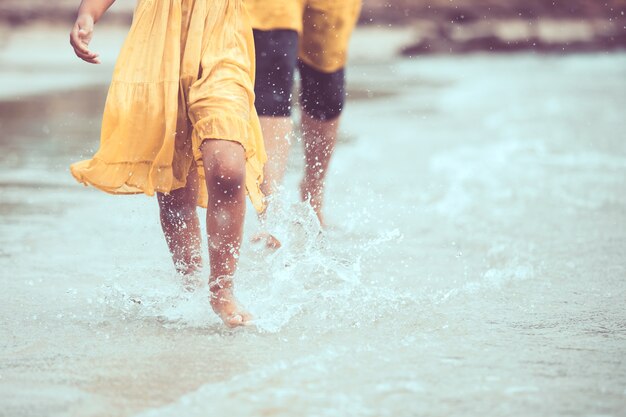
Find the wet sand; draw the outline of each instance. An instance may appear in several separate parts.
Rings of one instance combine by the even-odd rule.
[[[563,57],[522,54],[503,57],[480,55],[399,59],[393,55],[407,34],[358,31],[350,71],[350,99],[329,183],[327,215],[332,228],[321,236],[310,211],[298,203],[295,192],[302,166],[301,151],[295,146],[285,186],[285,203],[274,206],[272,229],[284,239],[285,247],[273,255],[246,243],[237,282],[238,295],[257,317],[256,328],[225,330],[209,310],[206,286],[200,280],[196,292],[186,292],[173,272],[158,224],[156,201],[144,196],[114,197],[77,185],[68,173],[69,163],[89,156],[97,146],[100,115],[119,35],[114,29],[102,38],[105,66],[87,68],[40,39],[46,64],[35,67],[24,61],[13,76],[16,54],[0,53],[0,147],[0,282],[0,416],[298,416],[459,416],[463,415],[620,416],[626,412],[626,250],[626,144],[623,110],[626,106],[626,54],[603,54]],[[249,236],[259,228],[250,209],[246,232]],[[373,42],[386,42],[382,55],[371,53]],[[47,39],[65,39],[65,32],[51,32]],[[27,82],[40,79],[39,90]]]

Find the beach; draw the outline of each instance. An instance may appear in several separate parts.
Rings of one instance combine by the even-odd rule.
[[[294,146],[283,192],[269,213],[271,231],[283,240],[283,248],[273,253],[248,241],[260,228],[253,209],[248,206],[245,241],[235,286],[239,298],[255,316],[255,326],[226,330],[209,308],[206,269],[189,292],[175,274],[159,227],[157,200],[144,196],[111,196],[74,182],[68,164],[91,156],[98,145],[100,122],[108,82],[125,29],[112,25],[99,31],[93,47],[102,54],[103,66],[89,66],[73,58],[63,26],[27,26],[7,39],[0,51],[0,259],[0,417],[51,416],[341,416],[620,416],[626,414],[626,137],[626,53],[466,55],[401,56],[400,52],[415,39],[411,28],[359,27],[354,37],[348,73],[348,97],[339,144],[330,170],[327,197],[328,229],[321,231],[312,211],[296,197],[302,166],[301,144]]]

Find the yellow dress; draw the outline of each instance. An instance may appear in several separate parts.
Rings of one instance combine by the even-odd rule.
[[[259,122],[254,106],[254,44],[250,23],[242,0],[139,0],[132,25],[117,62],[104,110],[100,148],[92,159],[71,165],[71,172],[78,181],[113,194],[164,193],[184,187],[190,169],[197,169],[204,185],[200,145],[204,139],[219,139],[240,142],[245,149],[246,163],[246,190],[255,208],[260,211],[265,207],[260,187],[266,157]],[[203,184],[199,195],[198,204],[206,208],[209,196]]]

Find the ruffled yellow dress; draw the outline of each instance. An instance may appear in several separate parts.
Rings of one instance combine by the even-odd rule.
[[[204,176],[200,146],[204,139],[219,139],[239,142],[245,148],[247,193],[255,208],[260,211],[265,207],[260,187],[266,157],[259,122],[254,106],[254,46],[251,26],[242,0],[139,0],[132,25],[117,62],[104,110],[100,148],[92,159],[73,164],[70,168],[74,177],[80,182],[113,194],[166,193],[185,186],[190,169],[197,169],[203,184]],[[204,184],[199,192],[198,205],[206,208],[209,197]]]

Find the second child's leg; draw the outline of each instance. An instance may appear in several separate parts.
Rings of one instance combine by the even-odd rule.
[[[293,129],[291,117],[275,117],[261,116],[260,121],[263,134],[266,152],[268,157],[264,170],[264,183],[260,186],[265,196],[269,196],[273,194],[281,183],[285,174],[290,148],[290,138]]]
[[[251,319],[250,315],[239,306],[233,294],[233,287],[232,278],[236,271],[242,237],[246,204],[245,183],[245,154],[244,149],[239,143],[223,140],[205,140],[201,147],[206,182],[209,198],[207,210],[207,227],[211,273],[209,283],[211,294],[211,304],[214,310],[228,326],[233,327],[244,325]]]
[[[339,122],[339,118],[331,120],[320,120],[303,113],[302,118],[302,127],[304,143],[305,165],[305,173],[300,188],[302,201],[308,201],[315,212],[322,226],[325,225],[322,211],[325,181],[330,161],[334,151],[337,137]]]
[[[200,269],[202,264],[201,251],[201,234],[199,222],[196,210],[199,182],[196,169],[191,169],[187,179],[187,184],[185,188],[175,190],[168,194],[156,193],[160,210],[160,219],[163,231],[177,272],[183,275],[190,275]]]
[[[303,112],[302,126],[305,149],[306,166],[304,178],[301,184],[301,193],[302,199],[309,202],[323,225],[324,221],[322,213],[324,188],[329,164],[335,147],[340,116],[343,110],[346,96],[345,85],[345,68],[349,39],[358,19],[362,0],[343,0],[339,2],[333,1],[308,2],[303,17],[303,29],[301,39],[299,70],[301,78],[301,90],[300,101]]]
[[[281,184],[285,173],[290,149],[293,126],[291,118],[292,106],[292,95],[298,52],[298,34],[295,30],[277,29],[268,31],[258,30],[254,31],[256,58],[255,106],[259,115],[267,157],[267,161],[264,168],[264,181],[260,188],[266,197],[270,197]],[[253,238],[253,241],[265,241],[266,247],[274,249],[281,247],[281,242],[269,233],[261,233]]]
[[[340,118],[345,103],[345,74],[343,69],[328,73],[319,70],[301,61],[299,65],[301,80],[302,131],[306,166],[303,180],[301,184],[301,196],[303,201],[308,201],[315,212],[322,226],[324,226],[324,220],[322,211],[325,182],[329,166],[336,144]]]
[[[267,161],[264,168],[264,180],[261,186],[261,190],[267,198],[274,194],[282,183],[286,171],[290,147],[291,147],[290,138],[292,136],[293,124],[290,117],[276,117],[260,116],[260,122],[263,134],[265,147],[267,155]],[[280,248],[282,244],[276,237],[266,231],[252,237],[252,242],[257,242],[264,241],[267,248],[272,249],[276,249]],[[262,222],[265,218],[265,213],[259,215]]]
[[[281,183],[285,173],[290,147],[290,139],[293,128],[291,119],[292,105],[292,93],[298,53],[298,34],[295,30],[277,29],[265,31],[254,30],[256,61],[255,105],[259,115],[268,159],[264,171],[264,182],[261,187],[264,194],[269,197]]]

